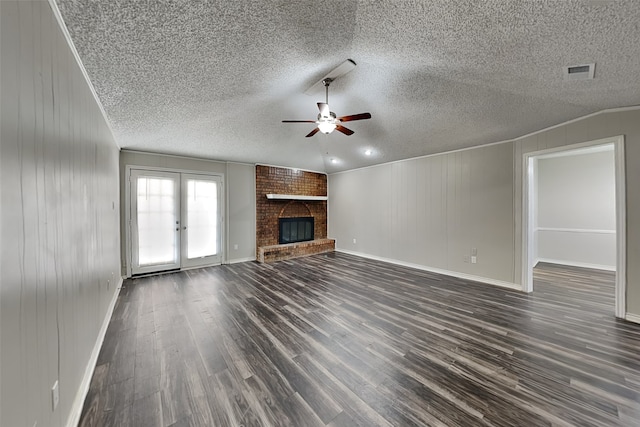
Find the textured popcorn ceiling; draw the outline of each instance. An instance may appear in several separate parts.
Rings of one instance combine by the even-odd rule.
[[[509,139],[603,109],[640,104],[640,1],[541,0],[303,1],[228,0],[202,1],[56,0],[66,25],[112,124],[117,142],[123,148],[243,162],[273,164],[331,172]],[[321,77],[349,57],[358,64],[355,70],[331,84],[330,107],[338,116],[370,111],[373,119],[347,123],[356,133],[349,137],[337,132],[305,138],[313,124],[282,124],[282,119],[315,119],[322,92],[310,97],[303,93]],[[563,66],[596,62],[596,78],[591,81],[563,81]],[[366,148],[375,150],[373,156],[364,156]]]

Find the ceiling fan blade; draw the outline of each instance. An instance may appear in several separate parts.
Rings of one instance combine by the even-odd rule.
[[[355,132],[339,124],[337,124],[335,130],[336,130],[348,136],[353,134]]]
[[[320,112],[320,115],[323,117],[330,117],[330,113],[329,106],[327,103],[318,102],[317,104]]]
[[[353,115],[343,116],[336,119],[340,121],[345,122],[358,120],[369,119],[371,118],[371,114],[367,112],[368,113],[362,113]]]
[[[281,122],[286,123],[316,123],[316,121],[312,120],[284,120]]]
[[[313,129],[310,133],[305,136],[307,137],[311,137],[316,134],[319,130],[319,128],[317,127]]]

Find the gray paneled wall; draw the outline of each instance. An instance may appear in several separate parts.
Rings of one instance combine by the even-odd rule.
[[[438,269],[462,273],[499,281],[513,283],[513,191],[512,144],[502,144],[483,148],[414,159],[330,175],[329,180],[329,236],[336,239],[336,248]],[[473,248],[477,249],[477,264],[470,263]]]
[[[105,120],[47,2],[1,1],[0,5],[2,56],[1,66],[2,120],[1,136],[2,250],[0,295],[1,361],[0,426],[63,426],[82,402],[78,399],[82,381],[120,279],[119,246],[118,150]],[[52,387],[57,379],[59,383],[59,405],[52,411]]]
[[[228,249],[227,262],[233,262],[251,260],[255,259],[256,225],[255,166],[250,164],[228,163],[227,167],[228,235]]]

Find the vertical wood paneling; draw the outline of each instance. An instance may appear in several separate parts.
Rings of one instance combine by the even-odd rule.
[[[425,219],[429,218],[428,213],[429,200],[431,196],[431,186],[428,177],[429,171],[425,166],[424,159],[416,159],[416,169],[415,192],[416,196],[415,203],[415,229],[413,233],[415,237],[415,251],[410,261],[419,265],[423,260],[427,259],[426,254],[428,245],[429,227],[429,222]]]
[[[448,252],[447,229],[443,224],[446,224],[446,220],[448,213],[447,209],[446,156],[438,156],[430,159],[437,164],[436,175],[437,182],[436,193],[437,197],[434,197],[430,200],[434,207],[433,212],[438,215],[432,218],[432,230],[438,235],[438,239],[432,242],[431,247],[431,252],[438,252],[437,258],[439,265],[445,266]],[[440,245],[441,250],[436,247]]]
[[[446,245],[445,249],[446,251],[447,257],[445,261],[445,266],[449,266],[451,263],[457,247],[457,242],[452,241],[456,235],[456,230],[455,225],[457,221],[458,212],[456,210],[456,191],[457,182],[455,172],[455,164],[454,160],[455,154],[445,154],[444,157],[445,162],[444,181],[446,188],[446,193],[444,203],[446,207],[446,216],[443,225],[447,232]]]
[[[1,316],[1,391],[0,426],[55,426],[66,425],[119,278],[118,185],[118,150],[107,124],[47,2],[1,2],[2,60],[2,155],[2,277],[0,290]],[[59,380],[60,402],[55,412],[51,407],[51,386]]]
[[[513,249],[512,196],[513,170],[510,166],[513,153],[508,143],[498,146],[409,160],[333,175],[329,177],[330,217],[330,237],[336,238],[338,248],[430,267],[455,271],[505,281],[513,281]],[[464,262],[464,255],[469,256],[472,247],[477,247],[482,256],[478,265]],[[371,194],[367,192],[367,186],[388,183],[388,190]],[[385,222],[385,211],[389,212],[388,226],[382,226]],[[351,244],[355,236],[361,244]],[[351,221],[355,212],[358,221]]]

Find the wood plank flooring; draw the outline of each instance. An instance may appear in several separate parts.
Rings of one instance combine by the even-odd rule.
[[[531,295],[333,252],[268,265],[251,262],[129,280],[123,286],[101,351],[81,419],[81,426],[549,426],[640,426],[640,326],[613,318],[613,273],[541,264],[535,271],[535,291]]]

